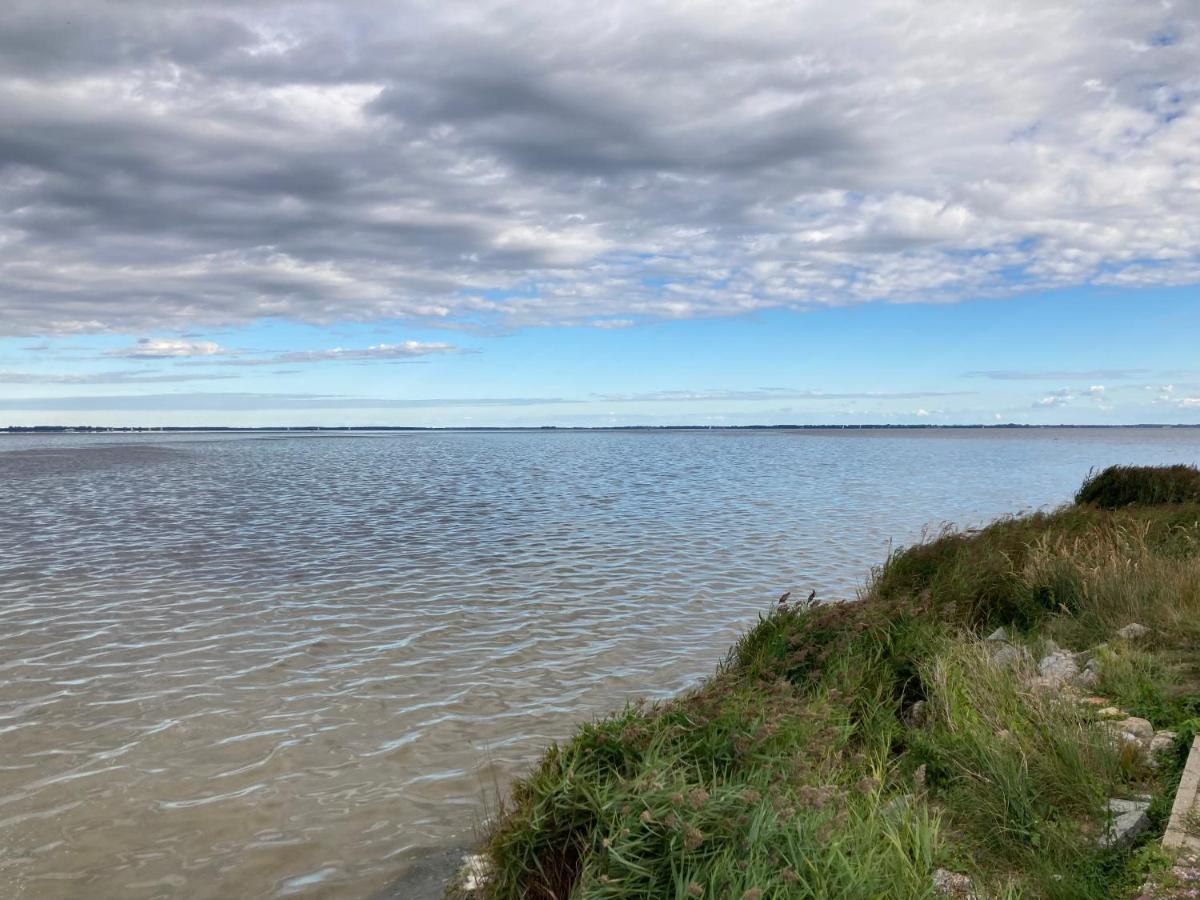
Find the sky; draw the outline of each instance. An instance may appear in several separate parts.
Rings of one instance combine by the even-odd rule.
[[[8,1],[0,21],[0,425],[387,425],[1104,424],[1200,422],[1200,3],[1189,0],[822,0],[425,2],[236,0]]]

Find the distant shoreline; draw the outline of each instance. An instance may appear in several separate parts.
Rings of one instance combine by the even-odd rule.
[[[694,425],[556,426],[459,426],[455,427],[358,425],[352,426],[27,426],[8,426],[0,429],[0,435],[118,434],[201,433],[326,433],[349,432],[687,432],[722,431],[926,431],[949,430],[1053,430],[1200,429],[1200,423],[1146,423],[1111,425],[1087,424],[1032,424],[1002,423],[998,424],[865,424],[843,425],[832,424],[810,425],[738,425],[716,426]]]

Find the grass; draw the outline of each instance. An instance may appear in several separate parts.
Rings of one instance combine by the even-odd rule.
[[[1186,479],[1175,469],[1106,471],[1084,483],[1079,502],[1055,512],[1005,519],[972,533],[948,532],[892,555],[873,575],[858,602],[826,605],[795,604],[775,609],[741,638],[717,672],[700,687],[667,702],[635,704],[581,728],[571,740],[549,748],[534,770],[517,784],[485,845],[494,869],[483,895],[494,899],[619,898],[931,897],[936,868],[966,873],[985,897],[1133,897],[1148,869],[1166,864],[1148,849],[1153,832],[1132,849],[1101,849],[1105,799],[1149,792],[1158,830],[1186,752],[1185,743],[1200,721],[1200,499],[1176,490]],[[1049,640],[1097,658],[1097,691],[1113,704],[1180,733],[1175,752],[1156,770],[1112,742],[1089,706],[1068,695],[1034,688],[1032,662],[1001,665],[981,636],[1001,625],[1035,657]],[[1121,641],[1114,632],[1134,620],[1151,629],[1144,637]]]
[[[1149,505],[1200,501],[1200,470],[1193,466],[1178,465],[1169,467],[1112,466],[1087,478],[1076,495],[1076,503],[1091,504],[1110,509],[1131,505]]]

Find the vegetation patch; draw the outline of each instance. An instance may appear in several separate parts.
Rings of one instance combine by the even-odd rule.
[[[1077,503],[1092,504],[1108,509],[1131,505],[1150,505],[1166,503],[1188,503],[1200,502],[1200,470],[1194,466],[1177,465],[1168,467],[1113,466],[1091,476],[1083,483],[1075,498]]]
[[[516,785],[484,848],[492,867],[479,894],[492,898],[726,898],[929,897],[968,889],[983,897],[1105,898],[1136,895],[1143,881],[1169,864],[1152,850],[1182,765],[1185,741],[1200,720],[1200,498],[1168,491],[1166,501],[1142,486],[1132,502],[1102,502],[1086,492],[1112,469],[1086,483],[1077,504],[1052,512],[1002,520],[980,531],[947,533],[891,555],[854,603],[782,605],[762,617],[703,686],[667,702],[632,704],[549,749],[534,770]],[[1134,837],[1114,838],[1112,800],[1148,810]],[[1174,469],[1134,470],[1141,485],[1180,479]]]

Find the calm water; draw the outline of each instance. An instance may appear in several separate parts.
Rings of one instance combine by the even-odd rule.
[[[431,849],[467,842],[490,796],[572,723],[614,708],[634,694],[667,695],[713,669],[732,638],[786,589],[848,598],[887,549],[945,521],[974,524],[999,514],[1063,502],[1092,465],[1200,461],[1200,430],[981,432],[402,434],[382,436],[0,437],[0,898],[371,897]]]

